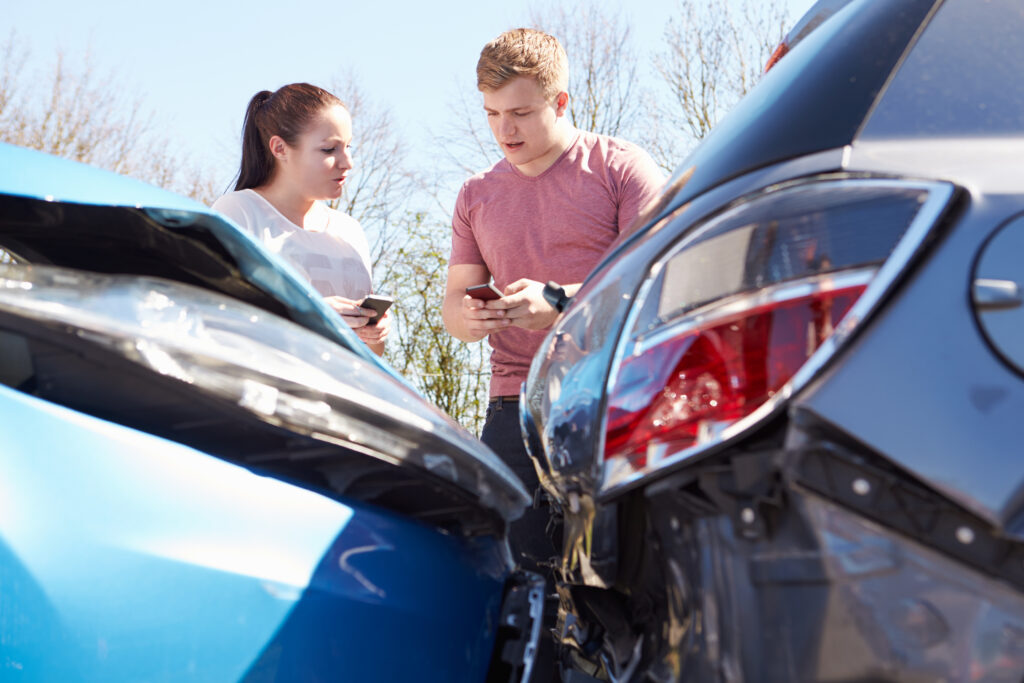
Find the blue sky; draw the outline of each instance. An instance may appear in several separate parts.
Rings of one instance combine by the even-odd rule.
[[[351,72],[374,103],[390,109],[406,139],[421,159],[430,159],[429,131],[441,128],[457,88],[472,89],[474,65],[482,45],[503,30],[526,23],[532,8],[542,6],[535,0],[508,0],[498,3],[475,0],[324,2],[316,0],[224,2],[217,0],[174,0],[158,3],[118,0],[35,0],[7,3],[0,24],[3,38],[12,29],[31,52],[33,66],[49,65],[57,48],[76,58],[90,49],[94,67],[101,72],[116,72],[119,83],[137,91],[172,143],[227,184],[235,169],[240,124],[247,101],[256,91],[302,80],[325,85]],[[629,17],[640,45],[659,43],[666,20],[675,13],[677,0],[644,0],[641,7],[623,0],[604,0],[603,7]],[[785,0],[794,21],[813,0]]]

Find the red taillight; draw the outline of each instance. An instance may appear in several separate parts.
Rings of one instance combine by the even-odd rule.
[[[666,445],[676,452],[696,444],[702,432],[744,418],[766,402],[788,382],[830,335],[866,288],[865,284],[836,289],[823,289],[807,295],[757,306],[742,312],[719,317],[660,342],[637,355],[623,359],[615,392],[609,397],[605,451],[605,459],[624,458],[634,470],[647,467],[646,456],[651,445]]]
[[[764,73],[766,73],[780,61],[789,51],[789,47],[785,41],[783,41],[778,45],[769,58],[764,69]]]
[[[595,286],[587,304],[569,308],[556,329],[546,361],[531,368],[536,415],[549,415],[541,436],[550,470],[566,479],[600,476],[599,494],[607,496],[632,488],[736,441],[776,415],[838,356],[896,283],[954,196],[952,185],[892,179],[820,176],[769,187],[737,199],[717,212],[695,217],[683,211],[672,215],[636,251],[639,274],[634,282],[627,267],[613,269],[614,279]],[[613,331],[599,322],[625,318]],[[601,420],[592,420],[599,405]]]

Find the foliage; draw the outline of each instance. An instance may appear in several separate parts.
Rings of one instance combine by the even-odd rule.
[[[432,402],[475,433],[479,433],[486,408],[489,375],[487,347],[484,342],[465,344],[447,333],[442,320],[440,303],[444,296],[449,245],[447,225],[432,223],[424,213],[406,215],[403,223],[405,239],[392,254],[384,254],[384,260],[389,262],[391,276],[387,282],[396,299],[396,304],[392,309],[394,334],[387,347],[386,359]]]

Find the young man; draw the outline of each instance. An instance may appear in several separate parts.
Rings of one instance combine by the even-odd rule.
[[[568,119],[568,63],[565,51],[554,37],[529,28],[505,32],[483,48],[477,67],[477,81],[490,127],[506,158],[465,182],[457,199],[453,221],[453,240],[443,312],[445,326],[453,336],[470,343],[487,337],[492,348],[491,400],[481,438],[531,487],[537,487],[537,475],[521,441],[516,401],[533,356],[558,313],[541,295],[545,281],[554,280],[571,296],[621,231],[626,230],[661,187],[665,178],[650,156],[629,142],[576,130]],[[547,510],[533,510],[511,527],[510,540],[517,561],[527,569],[538,570],[536,563],[560,553],[546,536]],[[492,278],[504,297],[486,302],[467,296],[466,287],[486,283]]]

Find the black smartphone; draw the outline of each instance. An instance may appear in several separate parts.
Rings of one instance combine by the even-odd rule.
[[[368,319],[368,325],[375,325],[393,303],[394,299],[389,296],[377,294],[369,294],[358,305],[364,308],[373,309],[377,314]]]
[[[487,301],[502,298],[503,294],[491,283],[476,285],[465,288],[466,293],[473,298]]]

